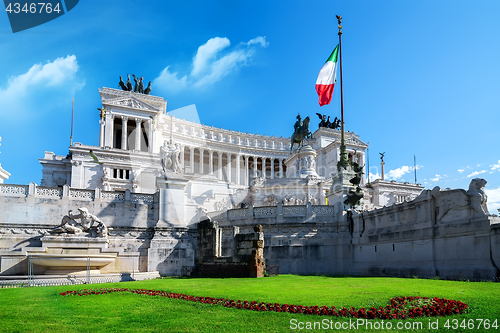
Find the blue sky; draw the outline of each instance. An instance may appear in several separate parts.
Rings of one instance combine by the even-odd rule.
[[[335,14],[343,15],[343,45],[344,106],[346,130],[357,132],[363,141],[369,142],[371,174],[379,173],[379,152],[385,152],[385,171],[391,179],[413,182],[413,155],[418,159],[418,182],[429,188],[467,188],[472,177],[486,178],[491,214],[500,208],[500,92],[498,56],[500,52],[500,1],[287,1],[167,1],[82,1],[70,12],[46,24],[13,35],[6,13],[0,14],[0,132],[2,138],[0,160],[1,166],[12,174],[8,182],[17,184],[40,183],[42,168],[38,161],[48,150],[60,155],[67,155],[70,135],[71,101],[75,97],[74,141],[98,146],[100,100],[97,88],[105,87],[118,88],[118,76],[133,73],[153,82],[152,94],[166,98],[168,111],[195,104],[201,123],[238,131],[287,137],[291,135],[296,113],[315,119],[315,112],[340,116],[339,89],[331,104],[320,108],[314,86],[320,68],[338,42]]]

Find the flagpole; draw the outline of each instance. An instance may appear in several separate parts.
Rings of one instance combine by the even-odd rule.
[[[70,142],[70,146],[72,146],[73,138],[73,127],[74,111],[74,97],[72,100],[72,110],[71,127]]]
[[[341,135],[340,156],[339,167],[343,167],[345,169],[349,164],[347,157],[345,142],[344,118],[343,105],[343,89],[342,66],[342,53],[341,40],[342,30],[341,21],[342,17],[338,15],[336,17],[338,21],[338,26],[339,30],[338,34],[339,38],[339,47],[340,65],[339,63],[340,68],[341,98]]]
[[[370,185],[370,174],[369,157],[369,148],[366,149],[367,164],[367,168],[368,184],[366,185]]]
[[[417,184],[417,176],[416,161],[416,155],[414,155],[414,170],[415,180],[415,184]]]

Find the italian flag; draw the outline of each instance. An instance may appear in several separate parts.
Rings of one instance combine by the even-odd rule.
[[[337,45],[323,66],[319,73],[318,78],[316,84],[316,90],[319,96],[319,102],[320,106],[326,105],[330,103],[331,101],[335,83],[336,81],[336,74],[338,66],[338,61],[339,45]]]

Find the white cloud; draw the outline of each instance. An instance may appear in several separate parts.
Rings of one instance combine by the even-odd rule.
[[[402,167],[392,170],[389,171],[387,175],[388,175],[388,179],[389,178],[396,180],[400,178],[405,174],[410,172],[413,171],[413,167],[406,166],[402,166]]]
[[[498,164],[495,164],[491,166],[491,171],[500,170],[500,160],[498,160]]]
[[[198,48],[197,54],[195,56],[193,60],[193,69],[190,75],[195,76],[201,74],[206,70],[209,64],[221,50],[230,46],[230,41],[226,38],[215,37],[211,39],[206,43]]]
[[[80,89],[85,85],[84,81],[80,82],[75,78],[78,68],[77,60],[75,55],[69,55],[65,58],[58,58],[52,62],[48,62],[44,65],[40,64],[33,65],[26,73],[16,76],[10,77],[5,88],[0,88],[0,113],[4,116],[12,116],[18,118],[23,112],[23,110],[29,110],[39,112],[43,112],[43,103],[56,104],[48,96],[51,94],[60,94],[61,92],[69,90],[73,96],[75,91]],[[36,110],[31,110],[32,108],[36,108]]]
[[[231,49],[229,39],[217,37],[211,39],[199,47],[197,52],[193,59],[191,73],[182,76],[175,72],[170,72],[168,66],[163,70],[157,78],[153,80],[154,85],[165,92],[174,93],[192,87],[201,88],[215,83],[219,81],[223,78],[235,72],[248,64],[258,47],[267,47],[268,43],[265,37],[257,37],[247,42],[243,42]]]
[[[269,44],[269,42],[267,42],[265,37],[260,36],[250,40],[250,41],[246,43],[241,43],[245,45],[250,45],[259,44],[263,47],[267,47]]]
[[[226,76],[235,71],[242,66],[246,65],[247,59],[251,56],[252,50],[246,51],[241,50],[239,51],[235,51],[213,62],[208,70],[207,74],[194,84],[199,87],[209,84],[215,83],[225,76]]]
[[[475,171],[468,175],[467,174],[467,178],[473,177],[477,175],[482,174],[487,172],[487,170],[484,170],[480,171]]]
[[[500,186],[499,188],[493,189],[487,189],[485,188],[484,190],[487,196],[487,204],[490,214],[498,214],[500,213],[496,210],[500,208]]]
[[[433,182],[437,182],[443,177],[438,174],[437,175],[436,173],[435,178],[433,178],[429,179]]]
[[[175,93],[181,91],[187,87],[187,76],[183,76],[182,78],[178,79],[178,73],[170,73],[168,69],[170,67],[166,67],[160,74],[159,78],[154,79],[154,83],[155,88],[158,87],[163,87],[170,92]]]
[[[375,180],[377,179],[381,179],[381,177],[379,173],[378,172],[374,174],[370,172],[369,174],[370,182]]]
[[[464,169],[458,169],[458,172],[461,173],[465,171]]]

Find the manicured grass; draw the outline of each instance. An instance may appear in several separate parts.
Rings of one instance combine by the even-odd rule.
[[[500,332],[500,328],[477,329],[479,321],[474,322],[474,330],[459,328],[454,330],[442,327],[447,320],[458,319],[458,326],[465,319],[488,319],[492,322],[500,317],[500,284],[488,282],[460,282],[432,280],[385,278],[362,278],[282,275],[277,277],[253,279],[170,278],[148,281],[72,286],[0,289],[0,332],[272,332],[305,331],[297,329],[291,330],[291,320],[298,322],[321,322],[325,319],[334,327],[336,323],[348,322],[349,318],[341,318],[282,313],[248,311],[152,296],[124,293],[84,296],[61,296],[59,292],[89,288],[112,287],[136,289],[140,288],[170,291],[197,296],[206,296],[250,301],[294,304],[361,308],[385,306],[391,298],[398,296],[413,296],[436,297],[459,300],[469,304],[469,310],[466,314],[447,317],[422,318],[410,320],[392,320],[393,330],[399,332],[458,332],[469,331]],[[396,323],[422,323],[423,329],[396,330]],[[380,332],[386,330],[376,329],[365,329],[362,325],[356,329],[327,330],[347,332]],[[439,330],[429,329],[429,321],[434,322],[439,319]],[[380,319],[369,321],[381,325]]]

